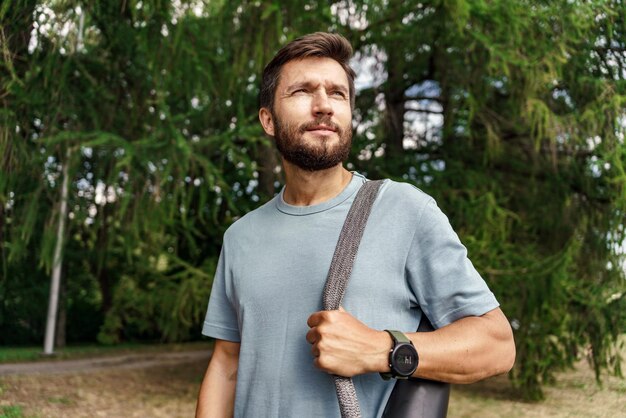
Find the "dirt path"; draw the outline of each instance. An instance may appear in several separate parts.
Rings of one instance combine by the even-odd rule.
[[[156,418],[176,418],[190,417],[194,415],[197,394],[211,351],[207,349],[200,351],[186,351],[133,354],[102,358],[64,361],[52,361],[23,364],[0,365],[0,417],[41,418],[85,418],[100,417],[123,418],[127,417]],[[12,411],[12,415],[5,412]]]
[[[174,418],[193,417],[197,394],[211,350],[195,351],[137,354],[87,360],[60,361],[19,365],[19,374],[6,374],[10,365],[0,366],[4,373],[0,378],[0,417],[7,416],[25,418],[85,418],[90,417],[135,418]],[[574,370],[559,374],[556,385],[546,387],[546,401],[539,403],[527,403],[519,400],[506,377],[497,377],[478,384],[453,388],[448,418],[567,418],[605,418],[626,417],[626,380],[610,377],[606,378],[602,387],[596,385],[592,372],[586,364],[582,363]],[[21,415],[3,414],[4,408],[18,409]]]
[[[131,354],[97,358],[92,358],[73,360],[61,360],[23,363],[5,364],[0,364],[0,376],[14,375],[51,374],[62,374],[84,372],[88,372],[106,369],[134,369],[185,363],[200,360],[208,360],[210,356],[211,352],[207,350],[197,350],[195,351],[171,352],[166,352]]]

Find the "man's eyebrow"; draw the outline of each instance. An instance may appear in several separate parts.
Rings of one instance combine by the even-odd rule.
[[[330,83],[328,85],[328,90],[333,91],[337,91],[346,94],[348,94],[348,88],[342,84]]]
[[[291,91],[296,90],[300,88],[312,88],[317,84],[307,81],[297,82],[292,84],[287,87],[285,91]],[[326,87],[330,90],[336,91],[340,91],[346,93],[350,90],[345,86],[335,83],[326,83]]]
[[[343,85],[334,83],[329,83],[328,86],[330,90],[343,92],[346,93],[349,91],[347,87]]]
[[[313,83],[305,81],[303,82],[297,82],[287,86],[286,91],[290,91],[295,90],[301,88],[311,88],[313,85]]]

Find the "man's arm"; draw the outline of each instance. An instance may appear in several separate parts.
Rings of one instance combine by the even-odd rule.
[[[508,372],[512,368],[515,358],[515,347],[511,328],[501,309],[497,308],[479,317],[465,317],[435,331],[420,333],[406,333],[416,347],[419,357],[419,365],[414,376],[453,383],[469,383],[495,375]],[[318,311],[309,317],[308,324],[311,328],[307,334],[307,341],[312,345],[315,366],[330,373],[349,377],[364,373],[389,372],[388,354],[392,344],[390,336],[384,331],[373,330],[346,312],[342,309],[336,311]]]
[[[240,343],[236,343],[218,339],[215,343],[215,347],[200,389],[196,411],[196,418],[213,418],[232,417],[234,413],[235,388],[236,384],[239,357]]]
[[[417,349],[420,357],[418,368],[414,376],[435,380],[456,383],[471,383],[492,376],[508,372],[513,367],[516,353],[512,330],[508,321],[500,309],[497,308],[479,317],[473,316],[462,318],[450,324],[435,331],[422,333],[416,332],[407,334]],[[389,369],[386,363],[385,372]]]

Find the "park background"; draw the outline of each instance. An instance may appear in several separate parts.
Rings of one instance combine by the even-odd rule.
[[[598,381],[620,373],[620,337],[626,330],[625,232],[626,186],[626,5],[622,0],[490,1],[481,0],[211,1],[155,0],[91,1],[17,0],[0,2],[0,347],[43,345],[51,280],[56,269],[60,277],[59,306],[55,332],[55,349],[89,343],[114,346],[128,342],[197,342],[224,231],[239,217],[268,200],[282,187],[278,155],[257,121],[259,77],[263,68],[280,46],[302,34],[320,30],[341,33],[354,45],[357,93],[352,154],[346,166],[374,178],[390,178],[415,184],[437,200],[466,246],[472,260],[499,299],[515,333],[518,359],[509,379],[519,399],[540,400],[557,373],[583,359],[589,362]]]

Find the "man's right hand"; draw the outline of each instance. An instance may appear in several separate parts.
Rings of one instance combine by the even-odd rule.
[[[223,340],[216,340],[213,353],[200,389],[196,411],[196,418],[213,418],[232,417],[234,414],[234,404],[239,356],[240,343],[231,342]]]

